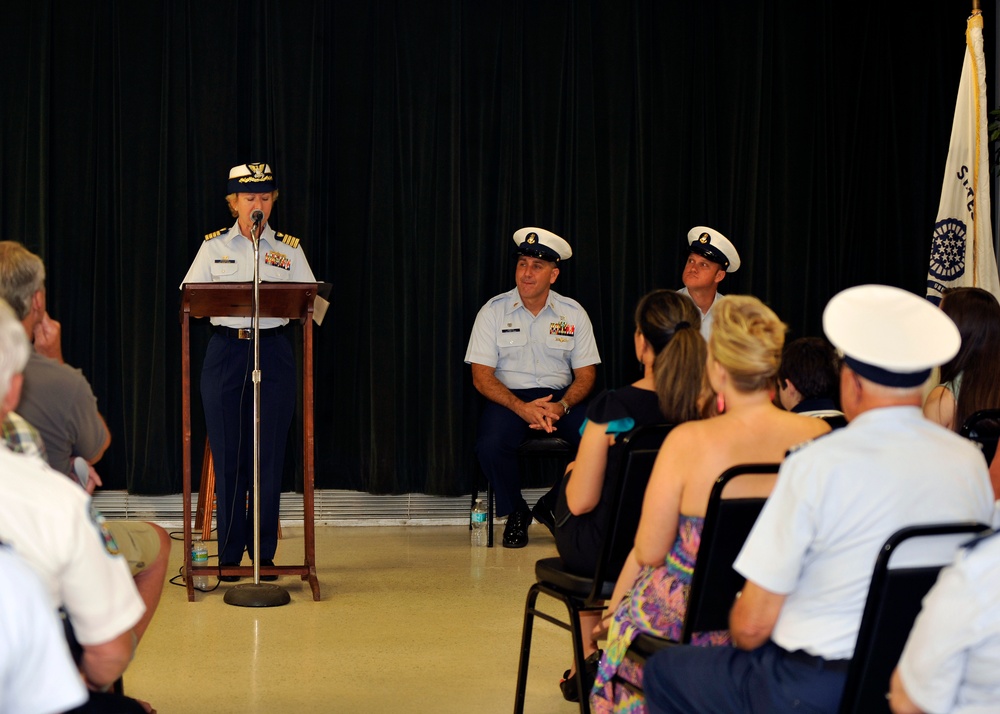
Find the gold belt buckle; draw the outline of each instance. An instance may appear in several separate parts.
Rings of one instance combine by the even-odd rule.
[[[243,340],[250,340],[252,337],[252,333],[251,329],[247,328],[238,328],[238,339]]]

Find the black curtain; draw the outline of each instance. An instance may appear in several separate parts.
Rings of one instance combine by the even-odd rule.
[[[541,225],[564,235],[575,249],[555,288],[581,301],[591,314],[603,358],[599,383],[612,387],[634,378],[630,318],[636,299],[653,287],[679,287],[687,229],[703,222],[725,232],[739,248],[744,266],[722,283],[724,293],[753,293],[770,304],[798,336],[820,333],[821,310],[831,295],[849,285],[878,281],[922,293],[963,53],[967,3],[934,3],[917,11],[880,12],[862,3],[723,0],[712,4],[624,0],[410,1],[240,0],[77,3],[41,0],[7,9],[7,36],[2,46],[6,89],[0,121],[0,215],[6,239],[20,240],[46,260],[49,313],[62,322],[65,357],[89,377],[113,433],[112,448],[99,466],[107,487],[154,495],[181,490],[179,284],[204,235],[232,223],[223,199],[229,166],[249,161],[269,161],[281,187],[271,224],[300,238],[317,277],[333,284],[331,310],[315,337],[316,486],[393,493],[467,494],[474,474],[470,450],[479,402],[462,359],[475,314],[486,299],[513,286],[512,232],[523,225]],[[289,446],[287,486],[301,485],[300,423]],[[193,395],[195,466],[199,465],[204,431],[197,388]],[[194,385],[208,333],[201,324],[193,333]],[[994,53],[993,18],[986,17],[986,52]]]

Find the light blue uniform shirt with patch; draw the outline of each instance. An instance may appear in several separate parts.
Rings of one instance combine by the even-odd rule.
[[[204,241],[181,284],[181,289],[186,283],[242,282],[253,283],[253,242],[242,235],[237,222],[227,231],[213,238]],[[265,224],[259,243],[259,273],[261,282],[317,283],[300,244],[293,247],[282,242],[270,226]],[[251,328],[251,317],[211,317],[211,324],[234,328]],[[260,318],[260,329],[269,329],[289,323],[287,318]]]
[[[494,297],[483,306],[477,315],[464,361],[494,368],[496,377],[509,389],[548,388],[555,390],[566,388],[573,380],[573,369],[599,364],[600,358],[588,315],[579,303],[550,290],[545,307],[535,317],[525,308],[516,288]]]

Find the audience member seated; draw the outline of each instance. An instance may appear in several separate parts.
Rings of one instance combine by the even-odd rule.
[[[873,564],[887,538],[902,527],[923,523],[962,521],[989,522],[994,504],[984,461],[973,443],[923,418],[920,410],[924,387],[933,367],[951,359],[958,351],[960,338],[954,323],[925,299],[895,287],[867,285],[847,289],[830,300],[823,317],[824,331],[833,344],[845,354],[841,377],[841,403],[850,424],[793,452],[782,463],[775,486],[733,567],[747,580],[731,611],[730,625],[733,647],[671,647],[656,652],[644,665],[644,689],[650,711],[675,713],[733,711],[837,713],[869,588]]]
[[[975,539],[959,550],[953,564],[943,569],[936,583],[925,598],[891,681],[890,706],[894,714],[919,714],[923,712],[941,712],[964,713],[995,711],[1000,701],[1000,679],[996,676],[1000,661],[1000,535],[993,533]]]
[[[114,539],[95,518],[89,495],[36,457],[15,453],[0,446],[0,537],[36,572],[45,587],[52,612],[63,607],[81,651],[77,665],[85,683],[93,692],[90,699],[109,703],[103,692],[121,676],[134,655],[138,639],[135,629],[143,619],[145,606]],[[16,392],[31,349],[25,332],[9,305],[0,299],[0,419],[4,418],[12,403],[16,403]],[[114,712],[153,710],[147,704],[119,696]],[[99,706],[86,711],[110,711]]]
[[[926,417],[957,432],[969,416],[981,409],[1000,408],[1000,305],[992,294],[980,288],[964,287],[945,290],[940,306],[943,312],[951,318],[957,326],[961,336],[961,346],[956,356],[941,367],[940,384],[928,394],[923,410]]]
[[[642,703],[628,690],[611,682],[616,671],[625,679],[641,685],[641,672],[623,655],[640,631],[679,640],[686,610],[686,598],[696,557],[708,499],[714,482],[726,469],[743,463],[779,463],[790,448],[826,433],[831,429],[823,420],[797,415],[778,408],[772,403],[772,390],[778,370],[786,328],[771,309],[751,296],[728,296],[715,303],[713,328],[708,343],[707,376],[719,402],[719,416],[678,425],[669,433],[658,455],[645,495],[633,552],[619,579],[615,596],[621,602],[609,604],[609,612],[614,606],[607,649],[601,661],[591,701],[594,712],[642,710]],[[729,643],[729,633],[721,632],[700,634],[696,641],[703,645]],[[763,493],[748,491],[746,495],[767,495],[772,481],[754,483]]]
[[[39,451],[53,469],[77,481],[71,464],[76,456],[89,463],[84,487],[89,494],[102,483],[92,465],[102,457],[111,440],[111,435],[97,407],[97,402],[89,383],[80,371],[62,362],[61,325],[47,314],[45,296],[45,267],[40,258],[15,241],[0,241],[0,296],[14,309],[32,346],[23,374],[15,375],[8,393],[7,410],[19,409],[2,428],[8,448],[20,452],[40,433],[44,445],[36,443],[28,453]],[[136,636],[141,638],[155,613],[163,589],[171,542],[166,530],[147,522],[118,520],[105,522],[105,526],[127,560],[145,606],[144,616],[134,629]],[[12,427],[19,413],[35,430]]]
[[[835,428],[846,425],[843,413],[839,408],[839,360],[833,347],[823,337],[801,337],[786,345],[778,372],[778,391],[781,404],[788,411],[826,419]]]
[[[691,300],[671,290],[660,289],[647,294],[640,301],[635,312],[635,354],[643,369],[642,379],[620,389],[606,391],[596,397],[588,408],[576,460],[568,465],[565,477],[555,488],[557,502],[554,535],[559,554],[567,569],[587,577],[594,575],[605,534],[605,527],[620,457],[615,444],[618,436],[637,427],[662,423],[678,424],[699,417],[699,396],[705,362],[706,348],[699,330],[701,315]],[[588,657],[588,690],[592,683],[598,656],[597,641],[591,638],[584,641],[585,653]],[[578,693],[572,670],[567,670],[560,685],[565,699],[576,702]],[[601,619],[598,612],[581,613],[581,628],[584,633],[590,633]]]
[[[0,711],[14,714],[30,712],[47,713],[65,712],[86,702],[87,694],[68,648],[59,617],[48,604],[47,594],[33,571],[8,546],[0,545],[0,684]]]

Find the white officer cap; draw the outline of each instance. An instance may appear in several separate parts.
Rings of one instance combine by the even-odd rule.
[[[569,259],[572,255],[572,250],[569,244],[561,237],[550,231],[535,227],[525,227],[516,231],[513,235],[513,241],[517,247],[514,251],[515,255],[525,255],[557,263],[561,260]]]
[[[270,166],[265,163],[249,163],[235,166],[230,169],[227,190],[227,194],[238,193],[270,193],[276,189],[276,183]]]
[[[738,270],[741,264],[739,254],[731,242],[722,234],[716,230],[706,226],[696,226],[689,230],[687,238],[690,252],[701,255],[711,261],[720,264],[725,272],[734,272]]]
[[[844,353],[845,362],[857,374],[875,383],[893,387],[917,387],[929,378],[932,368],[944,364],[957,354],[961,341],[959,330],[948,316],[925,299],[896,287],[872,284],[849,288],[837,294],[828,302],[823,315],[823,328],[831,343]]]

